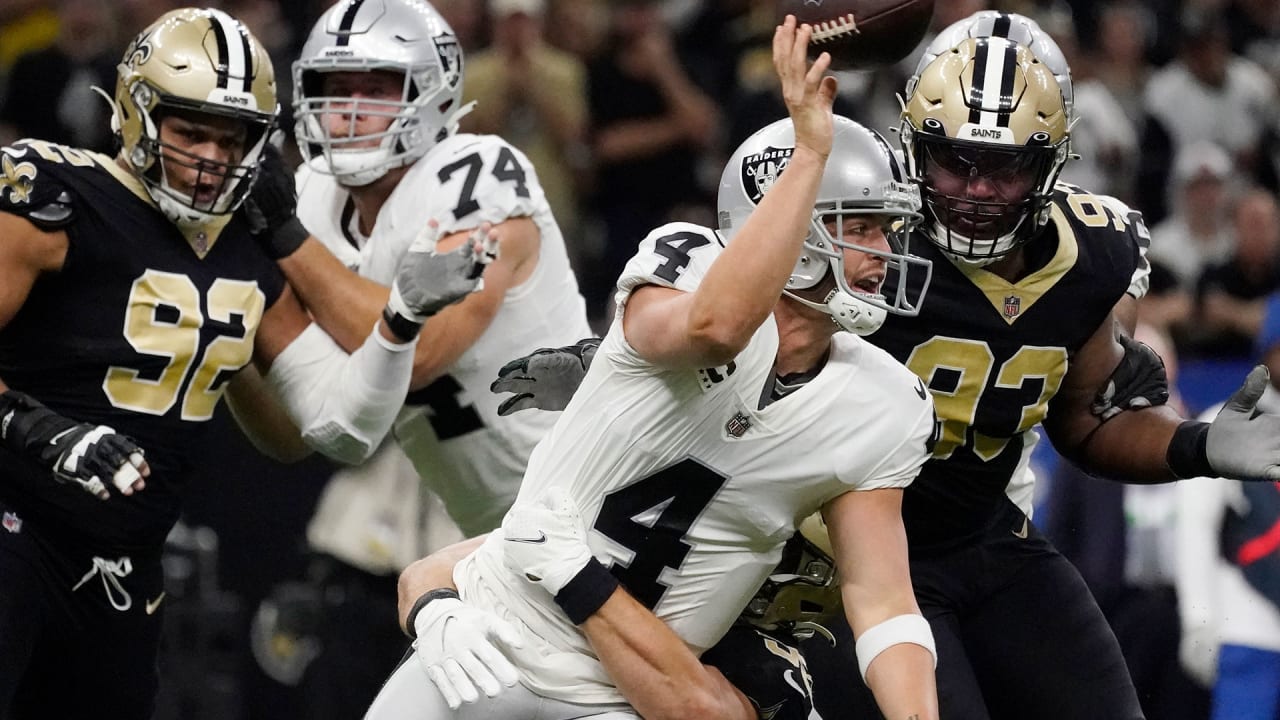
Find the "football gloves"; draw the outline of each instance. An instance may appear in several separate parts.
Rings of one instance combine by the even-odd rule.
[[[413,340],[427,318],[472,293],[483,289],[483,272],[485,267],[498,257],[498,241],[490,223],[483,223],[472,231],[466,242],[454,250],[437,254],[438,226],[432,220],[411,244],[398,265],[383,318],[389,329],[404,340]]]
[[[24,393],[10,390],[0,394],[0,441],[15,452],[48,468],[56,481],[75,483],[87,492],[105,500],[111,497],[105,482],[109,482],[120,492],[127,495],[145,487],[145,478],[151,473],[143,452],[133,440],[106,426],[77,422],[58,414]]]
[[[551,487],[531,504],[517,504],[505,516],[502,524],[504,563],[514,573],[541,586],[554,596],[594,558],[587,543],[585,524],[574,501],[561,487]]]
[[[1280,481],[1280,416],[1255,410],[1269,382],[1269,373],[1266,366],[1258,365],[1250,372],[1241,388],[1234,393],[1208,427],[1205,448],[1205,457],[1216,475],[1230,479]]]
[[[309,234],[296,215],[296,191],[293,173],[289,170],[279,149],[269,141],[264,146],[254,183],[244,206],[251,233],[271,258],[277,260],[289,256],[301,246]]]
[[[454,597],[442,597],[429,601],[413,619],[416,639],[414,643],[415,655],[452,710],[464,703],[476,702],[481,691],[488,697],[496,697],[504,686],[511,687],[518,681],[518,672],[502,651],[504,647],[518,648],[523,646],[523,640],[514,626],[492,612],[469,605]]]
[[[572,345],[558,348],[543,348],[507,363],[498,371],[498,378],[491,384],[490,391],[496,393],[515,393],[499,405],[498,414],[504,416],[529,408],[553,411],[563,410],[584,378],[601,343],[601,338],[585,338]]]
[[[1122,334],[1118,339],[1125,351],[1123,358],[1105,385],[1096,395],[1091,407],[1092,414],[1104,422],[1125,410],[1164,405],[1169,400],[1168,383],[1164,363],[1161,357],[1146,344]]]

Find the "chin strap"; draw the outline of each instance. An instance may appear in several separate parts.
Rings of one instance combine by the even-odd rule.
[[[785,295],[805,306],[829,315],[834,323],[842,330],[861,336],[872,334],[881,327],[888,313],[882,308],[877,307],[853,295],[834,288],[828,295],[824,303],[818,303],[802,298],[790,291],[784,291]]]

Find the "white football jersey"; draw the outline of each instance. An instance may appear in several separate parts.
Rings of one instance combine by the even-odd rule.
[[[541,347],[563,346],[593,335],[563,241],[533,167],[522,153],[497,136],[457,134],[436,145],[408,170],[379,212],[372,234],[364,240],[355,229],[354,208],[347,192],[331,177],[304,166],[298,171],[299,216],[305,226],[350,267],[372,280],[390,286],[399,261],[415,237],[434,219],[444,234],[523,216],[531,217],[540,229],[541,239],[537,267],[527,281],[508,291],[502,307],[485,332],[438,381],[411,394],[394,428],[395,436],[428,486],[443,499],[451,516],[469,537],[495,528],[513,500],[532,449],[559,415],[530,409],[514,417],[499,417],[496,410],[503,398],[488,391],[500,366]]]
[[[646,604],[698,653],[716,643],[780,559],[781,549],[800,521],[843,492],[908,485],[927,458],[934,427],[933,402],[917,378],[885,352],[849,333],[835,334],[829,358],[817,376],[782,399],[760,407],[772,389],[779,334],[771,316],[733,362],[717,368],[668,370],[645,361],[625,341],[621,322],[615,321],[583,382],[559,422],[534,452],[517,503],[531,502],[551,485],[565,486],[581,508],[593,552],[638,600]],[[545,591],[504,568],[500,530],[454,570],[463,598],[492,608],[526,631],[526,644],[517,654],[524,684],[537,693],[574,702],[608,703],[622,700],[587,642]],[[631,291],[646,283],[693,291],[722,249],[714,230],[677,222],[652,231],[619,278],[619,318]]]

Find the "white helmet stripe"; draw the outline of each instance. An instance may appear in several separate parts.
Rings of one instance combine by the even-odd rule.
[[[246,31],[240,23],[224,12],[216,9],[210,9],[211,22],[219,55],[218,70],[218,87],[230,89],[230,81],[234,79],[242,84],[242,92],[252,92],[252,70],[249,66],[250,48]]]
[[[1008,125],[1008,114],[1013,108],[1012,94],[1016,62],[1016,45],[1004,41],[994,45],[984,39],[978,41],[975,55],[973,76],[974,86],[970,92],[970,122],[983,127],[1000,127]],[[990,56],[993,49],[999,54],[995,57]]]

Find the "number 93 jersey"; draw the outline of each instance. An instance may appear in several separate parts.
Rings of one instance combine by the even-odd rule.
[[[1057,185],[1047,226],[1026,248],[1034,271],[1013,284],[986,270],[954,263],[924,238],[913,239],[912,251],[932,260],[935,273],[918,317],[892,316],[867,340],[889,351],[925,381],[934,397],[943,432],[933,457],[904,496],[903,514],[913,554],[928,548],[949,548],[982,531],[1003,503],[1011,477],[1027,477],[1030,452],[1038,439],[1034,427],[1044,419],[1076,352],[1096,332],[1126,292],[1138,298],[1145,294],[1149,269],[1144,256],[1149,240],[1141,215],[1114,198],[1086,193],[1073,185]]]
[[[503,363],[539,348],[567,345],[592,334],[563,240],[532,165],[522,153],[497,136],[457,134],[436,145],[407,171],[379,212],[372,234],[363,241],[353,229],[354,206],[348,193],[331,178],[302,167],[298,173],[299,215],[305,226],[348,265],[366,277],[389,287],[401,257],[431,219],[438,223],[441,236],[476,227],[486,221],[496,225],[514,217],[530,217],[541,233],[536,268],[527,281],[508,290],[500,310],[480,337],[430,386],[411,392],[395,427],[395,436],[429,488],[441,497],[454,520],[469,537],[495,528],[513,500],[532,448],[559,415],[531,409],[506,418],[496,414],[502,398],[487,389]]]
[[[0,376],[13,388],[27,393],[56,411],[77,421],[109,426],[137,441],[153,471],[144,492],[101,501],[72,484],[55,483],[48,471],[0,449],[0,496],[29,518],[63,528],[105,553],[110,548],[155,552],[177,518],[192,464],[228,379],[250,361],[260,318],[284,290],[284,277],[249,234],[242,212],[225,223],[182,232],[154,206],[138,180],[107,156],[39,141],[24,141],[0,153],[0,210],[28,218],[39,227],[66,232],[69,247],[61,270],[39,277],[16,315],[0,331]]]
[[[668,370],[645,361],[628,344],[615,320],[584,380],[553,430],[534,452],[516,503],[531,502],[551,485],[565,486],[580,507],[593,551],[636,599],[651,609],[699,653],[723,635],[780,559],[781,549],[803,519],[843,492],[907,486],[927,457],[934,429],[933,405],[919,380],[884,352],[848,333],[835,334],[827,363],[811,381],[781,399],[762,406],[774,383],[773,366],[779,343],[776,324],[770,316],[738,357],[724,367]],[[454,571],[465,600],[494,608],[528,633],[524,649],[516,650],[524,684],[539,693],[573,702],[622,702],[587,642],[544,590],[509,572],[503,565],[501,532],[495,533]],[[631,291],[647,283],[693,291],[722,247],[711,229],[678,222],[656,229],[645,239],[619,279],[618,304],[624,309]]]

